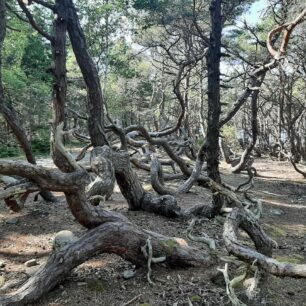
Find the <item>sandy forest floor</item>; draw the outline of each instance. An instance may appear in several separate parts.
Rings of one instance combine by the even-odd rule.
[[[74,269],[69,277],[35,305],[53,306],[70,305],[106,305],[121,306],[138,295],[139,297],[129,305],[156,306],[188,305],[188,297],[194,305],[230,305],[221,278],[216,277],[217,265],[209,268],[169,269],[162,264],[152,267],[156,285],[152,288],[147,282],[145,269],[137,270],[135,277],[127,280],[123,278],[123,271],[132,268],[131,264],[114,255],[102,254]],[[21,213],[10,213],[2,201],[0,205],[0,278],[6,282],[16,279],[25,279],[36,269],[25,267],[24,262],[34,258],[41,264],[45,261],[52,250],[52,240],[56,233],[66,229],[75,232],[79,235],[85,230],[74,219],[68,209],[62,194],[56,194],[60,201],[54,205],[41,200],[34,202],[29,200]],[[264,202],[264,216],[261,222],[270,236],[278,242],[279,248],[274,251],[274,257],[282,261],[288,261],[296,263],[306,263],[306,187],[305,182],[289,163],[272,161],[268,159],[259,159],[254,164],[260,176],[255,179],[255,187],[252,192]],[[117,188],[111,200],[104,203],[105,208],[120,211],[140,227],[171,236],[186,238],[187,221],[172,220],[144,212],[131,212],[127,210],[127,204]],[[284,279],[269,276],[267,287],[269,294],[268,305],[297,306],[306,305],[306,280]],[[196,230],[215,238],[220,255],[227,255],[222,242],[222,218],[213,221],[203,220]],[[195,186],[190,193],[179,197],[178,201],[182,208],[210,201],[210,191]],[[223,180],[233,185],[237,185],[246,179],[246,175],[231,175],[222,167]],[[206,248],[206,246],[198,243],[190,242],[200,248]],[[138,174],[147,180],[147,175],[143,172]],[[151,189],[147,181],[146,188]],[[235,276],[232,269],[231,277]]]

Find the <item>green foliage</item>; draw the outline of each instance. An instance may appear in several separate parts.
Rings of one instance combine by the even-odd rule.
[[[230,141],[233,141],[236,137],[236,130],[234,126],[226,125],[222,130],[222,135],[227,139]]]
[[[190,297],[190,300],[192,303],[201,302],[202,299],[201,296],[197,295],[194,295]]]
[[[21,67],[28,78],[29,77],[34,77],[42,81],[46,81],[50,82],[51,78],[50,70],[51,66],[51,53],[45,44],[40,36],[36,35],[29,35],[27,38],[27,43],[25,47],[23,55],[21,59]]]
[[[45,140],[46,139],[35,139],[31,142],[33,153],[36,154],[49,154],[50,152],[50,142]]]
[[[149,10],[155,12],[163,12],[167,6],[172,2],[168,0],[135,0],[133,6],[135,9],[140,10]]]
[[[14,146],[0,146],[0,158],[15,157],[19,156],[21,153],[19,148]]]
[[[48,122],[51,115],[51,108],[49,102],[51,98],[52,82],[52,76],[49,71],[52,65],[50,46],[39,34],[28,25],[21,21],[8,11],[8,22],[9,26],[3,48],[2,69],[2,77],[5,99],[5,103],[13,105],[24,128],[29,131],[34,153],[44,154],[49,152],[49,137]],[[16,146],[12,148],[1,148],[1,157],[18,156],[21,152]],[[34,8],[33,13],[37,22],[40,24],[48,20],[46,13]],[[46,135],[36,131],[37,126],[41,127],[48,130]],[[16,30],[9,30],[13,28]]]
[[[113,47],[109,55],[109,63],[112,67],[113,70],[117,76],[121,76],[127,78],[137,77],[137,72],[136,70],[128,59],[132,54],[131,55],[131,50],[129,46],[127,44],[124,39],[120,39],[117,44]]]
[[[34,138],[31,142],[32,149],[34,154],[43,154],[41,155],[49,154],[50,152],[50,132],[48,128],[43,127],[40,127],[36,128],[36,134]]]
[[[237,132],[235,127],[231,125],[225,125],[222,129],[222,133],[221,133],[224,138],[224,139],[230,147],[236,151],[236,150],[240,150],[240,148],[241,148],[236,135],[237,135]]]

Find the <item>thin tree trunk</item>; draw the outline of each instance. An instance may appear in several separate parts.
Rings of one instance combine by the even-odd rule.
[[[258,111],[258,105],[257,107],[258,102],[259,90],[255,90],[257,91],[253,91],[251,101],[251,117],[252,135],[252,139],[243,153],[238,164],[232,167],[231,170],[232,173],[238,173],[245,169],[245,168],[250,167],[254,160],[250,158],[250,155],[255,146],[257,141],[258,131],[257,115]],[[262,77],[262,79],[257,81],[255,85],[259,88],[261,85],[265,76],[265,73]]]
[[[222,23],[222,19],[221,8],[222,0],[212,0],[210,6],[211,22],[210,43],[206,57],[208,76],[208,109],[207,126],[206,147],[207,169],[208,177],[218,183],[220,183],[221,179],[219,171],[219,147],[218,143],[219,137],[219,123],[221,110],[220,97],[220,69],[221,47]],[[219,195],[213,195],[213,202],[212,217],[220,213],[223,203],[222,197]]]

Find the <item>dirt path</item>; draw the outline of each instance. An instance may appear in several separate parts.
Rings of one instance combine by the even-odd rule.
[[[153,306],[188,305],[188,298],[196,305],[229,305],[222,281],[215,276],[217,266],[213,266],[209,269],[169,269],[162,265],[154,266],[153,271],[156,285],[152,287],[147,283],[145,270],[137,270],[136,276],[127,280],[123,278],[123,271],[133,268],[129,263],[114,255],[103,254],[94,258],[75,269],[69,278],[51,292],[36,305],[53,306],[70,305],[91,305],[120,306],[132,299],[139,296],[131,305]],[[275,250],[274,257],[280,260],[306,264],[306,187],[305,182],[292,168],[287,162],[274,162],[270,160],[260,159],[255,165],[260,176],[255,179],[254,194],[264,201],[264,216],[262,222],[267,232],[279,243],[279,249]],[[84,229],[74,219],[67,208],[63,195],[57,194],[60,200],[57,204],[46,204],[41,200],[28,202],[21,213],[11,215],[2,201],[0,204],[0,275],[5,276],[5,282],[15,279],[25,279],[25,273],[31,274],[35,268],[28,268],[23,264],[28,260],[35,258],[39,263],[43,263],[51,251],[53,238],[58,231],[68,229],[80,234]],[[186,222],[171,220],[143,212],[130,212],[117,187],[114,194],[104,205],[107,209],[119,210],[138,226],[172,236],[186,238]],[[269,305],[298,306],[306,305],[306,280],[282,279],[270,276],[267,286],[270,296]],[[219,219],[214,221],[203,220],[196,230],[207,234],[216,239],[218,251],[226,256],[222,243],[222,225]],[[210,192],[199,187],[194,187],[191,193],[179,197],[178,202],[184,208],[196,204],[210,201]],[[231,175],[223,168],[223,180],[233,185],[237,185],[246,179],[246,175]],[[190,242],[200,248],[206,248],[206,246]],[[39,160],[40,164],[46,165],[47,160]],[[146,176],[144,172],[138,172],[145,180]],[[151,188],[147,181],[146,188]],[[1,262],[5,263],[1,268]]]

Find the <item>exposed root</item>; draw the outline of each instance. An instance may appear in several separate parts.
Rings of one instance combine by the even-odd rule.
[[[23,208],[26,201],[30,193],[36,192],[41,190],[39,186],[37,184],[30,182],[29,181],[24,183],[24,180],[20,181],[16,180],[13,184],[19,183],[19,184],[11,186],[0,192],[0,200],[3,199],[8,207],[13,211],[15,212],[19,212]]]
[[[228,216],[224,225],[224,229],[223,236],[226,248],[228,252],[236,256],[240,259],[251,264],[254,263],[267,272],[277,276],[283,277],[287,276],[297,278],[306,278],[306,264],[295,264],[283,262],[280,262],[272,258],[272,248],[274,243],[266,234],[253,216],[240,209],[234,208],[232,212]],[[243,245],[238,239],[238,230],[239,228],[243,229],[253,241],[257,250],[257,251]]]
[[[204,243],[209,246],[209,247],[211,250],[215,250],[216,249],[216,245],[215,240],[209,237],[208,236],[208,235],[202,232],[202,236],[194,236],[192,233],[192,231],[195,225],[197,220],[196,219],[192,219],[190,222],[188,227],[186,231],[187,233],[187,237],[191,240],[197,242]]]
[[[246,276],[246,273],[243,274],[231,280],[229,279],[228,268],[228,263],[226,263],[224,269],[218,269],[219,271],[223,273],[225,282],[226,284],[226,292],[233,306],[247,306],[247,305],[240,301],[237,296],[234,289],[236,287],[245,280]]]
[[[151,263],[160,263],[165,261],[166,260],[166,256],[164,256],[156,258],[153,257],[153,251],[151,242],[151,238],[149,237],[146,241],[145,245],[142,248],[141,246],[141,250],[143,254],[148,261],[147,264],[148,271],[147,274],[147,279],[150,285],[154,285],[154,283],[151,278],[152,271],[151,267]]]

